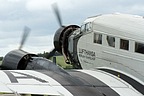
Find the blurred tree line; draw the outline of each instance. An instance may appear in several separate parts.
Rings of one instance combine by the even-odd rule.
[[[46,52],[42,52],[44,53],[38,53],[37,55],[40,57],[45,57],[50,53]],[[4,57],[0,57],[0,61],[2,61]]]
[[[48,56],[49,52],[45,52],[45,51],[42,53],[41,53],[36,54],[40,57],[45,57],[46,58]],[[55,56],[60,56],[61,54],[57,52],[56,51]],[[0,61],[2,61],[3,57],[0,57]]]
[[[42,52],[44,53],[38,53],[37,55],[40,57],[45,57],[50,53],[46,52]],[[0,57],[0,61],[2,61],[4,57]]]
[[[46,57],[49,53],[44,51],[43,53],[38,53],[37,55],[40,57]]]
[[[2,61],[3,57],[0,57],[0,61]]]
[[[45,57],[46,58],[48,56],[49,52],[45,52],[45,51],[42,53],[41,53],[36,54],[40,57]],[[57,52],[56,51],[54,56],[61,56],[61,54]]]

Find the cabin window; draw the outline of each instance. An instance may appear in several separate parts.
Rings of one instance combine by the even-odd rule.
[[[109,46],[114,47],[115,47],[115,37],[109,36],[107,36],[107,42]]]
[[[135,43],[135,52],[144,54],[144,44],[136,42]]]
[[[102,44],[102,34],[96,33],[94,33],[94,43]]]
[[[124,39],[120,39],[120,49],[129,50],[129,41]]]

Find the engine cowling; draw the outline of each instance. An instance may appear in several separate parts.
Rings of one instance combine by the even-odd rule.
[[[54,45],[54,46],[57,52],[58,51],[60,53],[62,53],[62,48],[61,50],[62,43],[63,31],[65,28],[65,26],[63,26],[59,28],[56,32],[54,36],[54,43],[53,41]]]
[[[1,68],[3,69],[16,70],[18,69],[23,70],[25,69],[28,63],[29,61],[30,63],[31,57],[35,57],[33,56],[37,57],[37,55],[33,54],[31,54],[22,50],[12,50],[14,51],[9,51],[11,52],[7,53],[2,62]]]
[[[79,26],[75,25],[71,25],[67,26],[63,26],[58,29],[55,34],[54,39],[54,44],[56,51],[57,51],[63,55],[66,63],[70,63],[69,56],[70,55],[68,51],[68,39],[73,32],[77,29],[80,28]]]

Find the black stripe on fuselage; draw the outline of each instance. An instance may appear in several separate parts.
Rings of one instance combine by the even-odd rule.
[[[58,82],[71,93],[75,96],[119,96],[119,94],[117,93],[112,89],[104,83],[99,80],[96,78],[85,73],[77,71],[68,71],[69,74],[60,74],[50,71],[39,71],[54,79]]]
[[[119,75],[121,79],[122,79],[128,83],[132,86],[138,91],[144,95],[144,85],[143,85],[130,77],[126,75],[116,71],[108,69],[98,69],[106,72],[107,72],[116,76],[118,76]]]

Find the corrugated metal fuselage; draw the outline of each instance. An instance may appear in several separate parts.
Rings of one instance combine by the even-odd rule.
[[[79,61],[83,69],[90,69],[94,68],[101,69],[107,69],[119,72],[127,75],[128,76],[133,78],[139,82],[143,85],[144,85],[144,54],[135,52],[136,42],[140,42],[144,43],[141,37],[144,35],[144,30],[142,30],[144,23],[144,19],[138,17],[126,15],[112,14],[114,15],[102,16],[96,17],[87,19],[84,24],[91,22],[91,29],[83,32],[83,36],[81,36],[78,42],[77,49],[77,53]],[[128,41],[128,49],[123,49],[119,46],[121,46],[121,39],[124,39]],[[115,46],[113,46],[113,47],[108,44],[107,39],[108,36],[114,37]],[[101,43],[97,43],[93,40],[95,40],[95,34],[101,34]],[[134,22],[136,23],[131,23]]]

